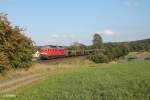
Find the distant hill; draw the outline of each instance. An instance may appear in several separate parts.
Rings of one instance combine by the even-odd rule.
[[[150,51],[150,39],[143,39],[145,40],[141,40],[133,41],[128,43],[130,50],[131,51]]]
[[[127,45],[129,49],[129,51],[150,51],[150,39],[142,39],[144,40],[140,40],[125,42],[114,42],[104,43],[105,46],[110,45],[117,45],[118,44]]]

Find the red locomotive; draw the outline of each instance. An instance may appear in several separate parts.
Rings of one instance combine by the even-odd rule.
[[[65,57],[66,55],[65,48],[61,46],[55,46],[50,45],[42,47],[41,46],[40,53],[40,58],[43,59],[49,59],[56,58]]]

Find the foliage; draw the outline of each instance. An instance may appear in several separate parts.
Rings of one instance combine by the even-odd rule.
[[[144,58],[144,60],[150,60],[150,57],[146,57],[148,58]]]
[[[132,61],[137,59],[137,57],[128,57],[127,59],[128,61]]]
[[[5,71],[9,69],[10,65],[9,67],[9,61],[6,55],[7,54],[5,54],[2,52],[0,52],[0,73],[4,73]]]
[[[145,40],[140,40],[128,42],[120,42],[108,43],[104,43],[105,50],[106,50],[104,54],[108,55],[108,56],[110,60],[117,59],[121,57],[122,57],[126,56],[129,52],[133,52],[146,51],[150,51],[150,39],[143,39]]]
[[[108,44],[104,44],[105,50],[104,54],[108,55],[109,60],[120,59],[118,58],[123,57],[129,53],[128,45],[124,44],[114,43],[106,43]]]
[[[108,63],[109,61],[108,57],[102,53],[100,52],[97,53],[93,55],[94,54],[92,54],[88,56],[88,59],[96,63]]]
[[[93,43],[92,47],[95,49],[101,49],[103,46],[103,41],[101,36],[97,33],[95,33],[93,37]]]
[[[103,44],[102,37],[97,33],[95,33],[93,37],[93,45],[91,46],[93,50],[94,49],[95,50],[94,53],[90,54],[88,57],[88,59],[96,63],[107,63],[109,60],[107,56],[99,49],[102,49],[103,48]]]
[[[118,59],[121,57],[123,57],[128,54],[129,50],[128,45],[124,43],[125,44],[121,43],[105,43],[103,44],[101,36],[99,34],[95,34],[93,38],[94,38],[93,41],[93,46],[92,44],[93,49],[104,49],[100,51],[95,53],[94,54],[89,56],[88,58],[93,61],[97,63],[106,63],[113,60]]]
[[[66,70],[61,71],[61,73],[58,73],[52,74],[43,82],[41,82],[33,86],[19,90],[16,94],[17,96],[12,98],[14,100],[149,100],[150,96],[150,66],[149,68],[150,62],[148,61],[143,61],[139,62],[133,62],[118,64],[100,64],[92,65],[95,67],[86,67],[82,66],[82,68]],[[11,99],[7,97],[4,97],[0,99],[3,100]]]
[[[31,66],[32,57],[33,51],[34,53],[34,48],[32,40],[24,35],[23,32],[23,30],[17,26],[13,27],[7,19],[6,15],[4,14],[0,14],[0,47],[1,53],[0,55],[4,57],[2,58],[1,59],[0,64],[4,65],[0,69],[6,69],[4,68],[5,66],[7,70],[7,66],[11,66],[11,68],[27,68]]]
[[[129,42],[128,43],[130,51],[133,51],[135,52],[138,51],[136,52],[141,51],[150,51],[150,39],[143,39],[145,40],[141,40]]]

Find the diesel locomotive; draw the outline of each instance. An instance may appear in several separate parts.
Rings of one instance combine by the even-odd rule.
[[[59,58],[67,56],[66,55],[66,51],[64,47],[63,46],[59,46],[47,45],[48,46],[41,47],[40,50],[40,58],[43,59],[48,59]]]

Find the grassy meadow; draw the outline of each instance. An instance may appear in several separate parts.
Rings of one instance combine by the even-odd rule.
[[[85,67],[81,64],[82,66],[78,68],[73,68],[68,70],[64,70],[59,73],[54,74],[49,76],[46,80],[42,81],[41,82],[34,85],[28,86],[22,89],[20,89],[15,93],[13,93],[14,97],[1,96],[1,100],[55,100],[149,100],[150,98],[150,61],[148,60],[146,61],[133,61],[128,63],[112,64],[89,64],[91,65]]]

